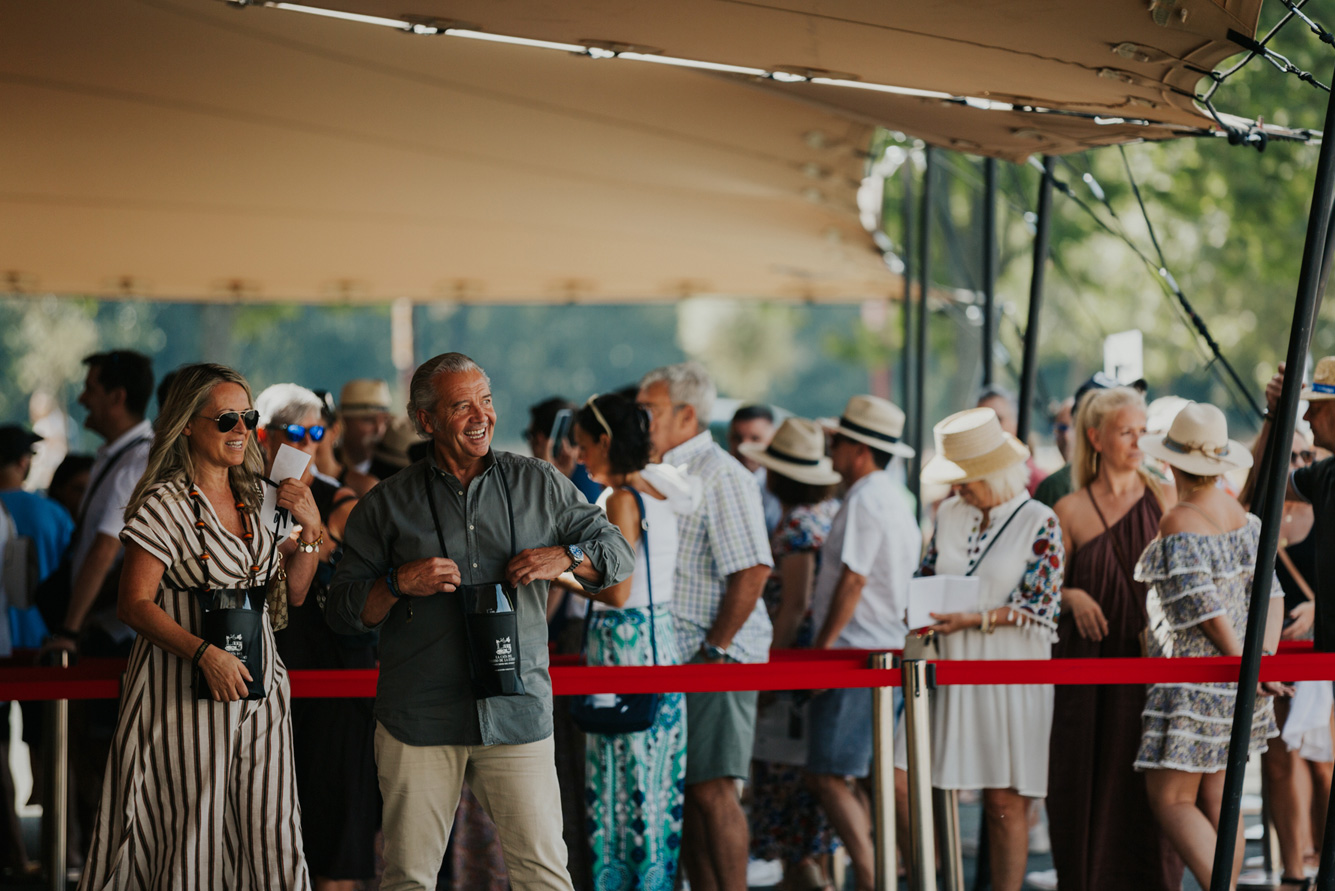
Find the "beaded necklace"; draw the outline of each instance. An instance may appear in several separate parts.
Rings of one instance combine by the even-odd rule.
[[[207,593],[212,590],[210,568],[211,557],[206,546],[204,534],[205,524],[202,513],[203,496],[197,486],[191,483],[190,494],[200,551],[199,559],[204,575],[203,591]],[[245,587],[254,588],[257,575],[261,568],[254,542],[255,536],[247,507],[237,495],[236,490],[232,488],[232,495],[235,500],[235,506],[242,521],[243,531],[242,538],[246,545],[246,551],[251,563]],[[271,571],[272,563],[273,554],[271,554]],[[277,550],[275,542],[274,555]]]

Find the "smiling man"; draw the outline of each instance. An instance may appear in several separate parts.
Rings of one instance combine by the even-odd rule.
[[[496,823],[512,885],[517,889],[570,889],[554,760],[551,683],[548,668],[545,608],[549,581],[570,571],[591,594],[625,580],[634,568],[633,553],[617,529],[552,464],[491,449],[496,419],[489,379],[479,366],[461,353],[446,353],[427,361],[414,373],[408,410],[420,432],[432,439],[433,454],[376,486],[354,509],[346,525],[345,553],[332,583],[326,618],[335,631],[352,634],[379,628],[381,668],[376,701],[376,761],[384,803],[385,891],[434,888],[464,780]],[[470,654],[469,624],[480,621],[466,603],[475,591],[495,591],[500,582],[510,601],[495,600],[488,622],[513,608],[517,642],[496,640],[495,652]],[[518,656],[505,695],[474,684],[489,666]]]

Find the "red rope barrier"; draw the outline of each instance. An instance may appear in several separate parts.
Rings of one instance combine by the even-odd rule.
[[[770,663],[753,664],[610,667],[578,665],[563,658],[554,662],[551,671],[555,695],[580,695],[592,693],[697,692],[732,690],[788,690],[900,686],[899,669],[874,670],[867,667],[869,651],[854,650],[804,651],[775,651]],[[1007,661],[936,661],[937,685],[1060,684],[1236,683],[1240,662],[1238,657],[1206,658],[1125,658]],[[12,659],[0,665],[0,700],[103,699],[117,697],[125,664],[123,660],[87,659],[69,669],[20,667]],[[289,673],[294,698],[374,697],[378,671],[374,670],[294,670]],[[1262,658],[1262,681],[1335,680],[1335,654],[1313,652],[1310,643],[1281,646],[1281,654]]]

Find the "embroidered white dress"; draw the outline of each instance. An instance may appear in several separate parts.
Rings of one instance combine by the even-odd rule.
[[[938,636],[939,655],[942,660],[1049,660],[1055,635],[1065,557],[1056,517],[1050,509],[1022,494],[990,510],[988,529],[981,530],[982,512],[956,497],[946,500],[938,509],[936,530],[921,567],[921,574],[964,575],[978,563],[973,574],[981,579],[981,609],[1010,610],[1021,624],[1001,626],[988,635],[975,628]],[[1053,712],[1052,685],[940,686],[932,698],[932,784],[943,789],[1014,788],[1024,796],[1043,797],[1047,789],[1049,739]],[[905,763],[901,747],[896,760],[900,767]]]

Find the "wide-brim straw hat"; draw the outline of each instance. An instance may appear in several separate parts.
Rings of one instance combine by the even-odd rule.
[[[1314,372],[1312,384],[1301,389],[1301,398],[1308,401],[1322,401],[1335,399],[1335,356],[1323,358],[1317,362]]]
[[[859,395],[851,398],[847,404],[843,414],[827,429],[880,451],[908,458],[914,456],[914,450],[902,441],[905,415],[896,405],[882,398],[869,395]]]
[[[812,420],[790,417],[783,422],[768,446],[757,443],[742,443],[738,450],[745,456],[771,471],[782,475],[802,484],[817,486],[831,486],[843,481],[841,475],[833,469],[831,459],[825,455],[825,437],[821,427]]]
[[[340,392],[339,409],[341,415],[349,417],[386,413],[390,411],[391,395],[387,381],[376,379],[355,379],[346,383]]]
[[[1143,452],[1187,473],[1199,476],[1214,476],[1233,470],[1250,468],[1253,463],[1252,455],[1244,445],[1228,438],[1226,419],[1221,410],[1211,404],[1190,402],[1179,411],[1165,434],[1146,434],[1139,439],[1139,446]]]
[[[417,432],[411,420],[405,414],[396,417],[389,423],[385,437],[377,444],[374,453],[377,458],[396,467],[405,468],[411,464],[409,450],[415,444],[425,440]]]
[[[927,483],[954,485],[978,480],[1026,461],[1030,456],[1029,450],[1020,440],[1004,431],[994,410],[986,407],[965,410],[952,415],[935,425],[933,430],[937,454],[922,468],[921,479]]]

